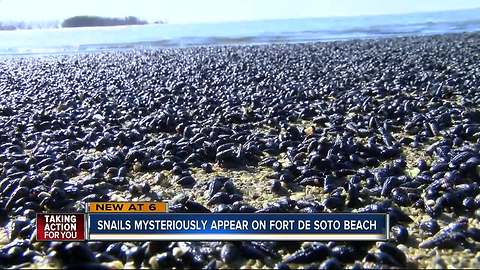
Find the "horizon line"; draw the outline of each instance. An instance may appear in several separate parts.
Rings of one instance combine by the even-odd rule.
[[[467,11],[480,10],[480,5],[479,7],[471,8],[447,9],[443,10],[431,11],[406,12],[396,13],[374,14],[346,15],[333,15],[329,16],[307,17],[272,18],[249,19],[231,20],[201,21],[194,22],[170,22],[166,19],[159,19],[151,20],[145,19],[141,17],[133,15],[123,16],[113,16],[91,15],[81,14],[60,19],[42,20],[6,20],[4,21],[0,20],[0,24],[5,23],[46,23],[61,22],[67,19],[79,16],[90,16],[106,18],[117,18],[119,19],[129,17],[135,17],[141,20],[145,21],[149,24],[155,24],[155,22],[163,22],[163,24],[179,25],[188,24],[204,24],[227,23],[252,22],[272,21],[283,20],[302,20],[317,19],[340,18],[374,17],[391,16],[401,16],[405,15],[426,14],[434,13],[455,12]]]

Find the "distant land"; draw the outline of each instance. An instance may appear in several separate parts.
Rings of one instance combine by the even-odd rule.
[[[60,22],[58,21],[51,21],[31,22],[25,22],[21,21],[23,22],[0,22],[0,31],[3,30],[12,30],[33,29],[44,29],[59,28],[60,26]]]
[[[74,27],[87,27],[108,26],[131,25],[141,25],[148,24],[148,22],[144,20],[139,19],[133,16],[129,16],[124,18],[113,18],[94,16],[76,16],[67,19],[63,21],[61,25],[63,28]]]
[[[83,27],[96,27],[109,26],[132,25],[157,24],[165,24],[165,21],[159,20],[152,22],[145,21],[133,16],[129,16],[122,18],[113,18],[109,17],[93,16],[84,15],[80,16],[76,16],[72,17],[66,19],[61,22],[57,21],[39,22],[0,22],[0,30],[12,30],[33,29],[60,28]]]

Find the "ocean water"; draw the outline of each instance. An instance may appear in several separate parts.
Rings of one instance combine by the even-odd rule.
[[[425,35],[447,33],[480,31],[480,9],[397,15],[296,19],[219,23],[185,24],[158,24],[131,26],[97,27],[0,31],[0,54],[26,54],[71,53],[103,50],[157,47],[180,47],[200,45],[243,44],[260,44],[280,42],[301,42],[390,37],[394,36]]]

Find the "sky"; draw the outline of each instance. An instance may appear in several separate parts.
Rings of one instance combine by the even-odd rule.
[[[480,8],[480,0],[328,0],[0,0],[0,21],[43,21],[62,20],[69,17],[79,15],[92,15],[114,17],[134,16],[152,22],[158,20],[165,20],[170,23],[193,23],[277,19],[372,15],[409,13],[427,11],[436,11],[460,9]]]

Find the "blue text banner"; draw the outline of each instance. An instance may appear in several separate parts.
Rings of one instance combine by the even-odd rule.
[[[388,239],[388,214],[327,213],[317,213],[313,214],[295,213],[268,214],[262,213],[239,214],[235,213],[211,213],[207,214],[181,213],[151,213],[147,214],[133,213],[89,213],[88,218],[88,235],[91,240],[226,240],[296,240],[300,241],[311,240],[366,240],[379,241]]]

